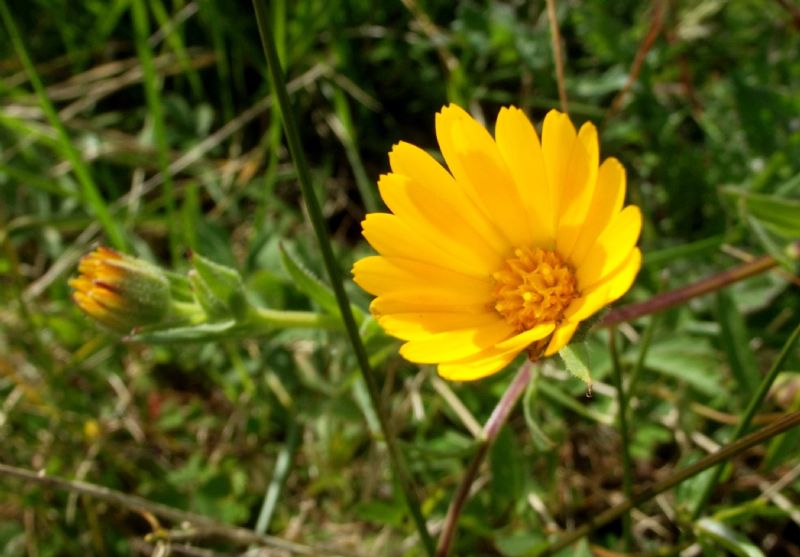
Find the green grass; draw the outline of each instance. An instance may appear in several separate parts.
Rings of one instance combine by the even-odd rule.
[[[427,555],[389,459],[392,450],[406,463],[413,490],[434,540],[465,471],[481,444],[474,422],[485,423],[514,376],[514,369],[474,384],[437,384],[433,369],[409,364],[397,355],[397,344],[366,318],[369,298],[348,280],[351,262],[372,252],[359,235],[362,216],[382,206],[375,185],[393,144],[403,139],[435,152],[434,115],[446,102],[458,102],[490,124],[503,104],[521,105],[537,124],[559,101],[545,2],[267,2],[266,14],[285,73],[308,176],[303,194],[250,3],[38,0],[31,4],[0,2],[0,140],[0,464],[82,481],[211,518],[194,524],[212,537],[182,531],[179,517],[137,512],[122,503],[0,473],[0,555],[149,555],[168,539],[175,554],[234,555],[281,537],[320,555]],[[790,343],[800,317],[800,282],[785,247],[800,237],[799,37],[794,16],[781,2],[671,2],[660,19],[648,3],[555,2],[563,43],[565,83],[572,119],[597,123],[603,156],[617,156],[628,170],[628,201],[642,207],[644,268],[623,302],[633,303],[729,269],[749,257],[773,255],[783,266],[658,314],[618,326],[613,357],[605,330],[587,337],[593,395],[554,358],[542,365],[481,465],[458,524],[453,556],[532,555],[621,501],[629,483],[633,494],[684,469],[714,450],[799,408],[800,356]],[[592,546],[653,556],[691,547],[705,555],[785,555],[797,550],[800,432],[796,427],[738,455],[730,466],[692,476],[624,518],[616,518],[561,555],[588,555]],[[302,316],[305,328],[262,326],[266,334],[189,343],[129,343],[96,327],[72,303],[67,282],[82,254],[102,242],[184,274],[192,268],[189,251],[239,270],[253,304]],[[339,311],[315,234],[301,206],[313,193],[319,201],[321,234],[331,239],[330,263],[344,279],[339,301],[352,309],[372,379],[365,380],[350,341],[335,317]],[[383,418],[396,435],[395,449],[384,444]],[[628,78],[637,56],[644,57],[637,75]]]

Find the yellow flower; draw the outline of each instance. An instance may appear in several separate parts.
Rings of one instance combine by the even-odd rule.
[[[421,149],[401,141],[389,154],[392,172],[381,176],[378,185],[382,198],[393,214],[372,213],[362,222],[364,236],[380,255],[367,257],[354,264],[354,281],[376,297],[369,308],[381,326],[390,334],[405,341],[399,352],[411,362],[437,364],[440,375],[450,380],[473,380],[498,372],[525,349],[532,359],[555,354],[568,343],[581,322],[624,294],[632,285],[641,263],[641,252],[635,247],[641,228],[641,213],[637,206],[623,207],[625,192],[625,170],[614,157],[600,163],[596,127],[586,122],[577,133],[568,116],[553,110],[544,119],[541,143],[527,116],[517,107],[503,108],[498,115],[494,138],[462,109],[450,104],[436,116],[436,135],[449,172]]]
[[[76,303],[85,313],[107,327],[122,333],[128,333],[135,327],[157,323],[165,317],[170,308],[170,284],[163,272],[157,267],[143,260],[120,253],[105,247],[100,247],[82,258],[79,264],[79,276],[70,280],[69,285],[74,289],[73,298]]]

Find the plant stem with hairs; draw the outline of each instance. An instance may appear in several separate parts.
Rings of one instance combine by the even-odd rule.
[[[469,498],[470,490],[482,463],[514,407],[524,392],[532,377],[532,369],[534,364],[528,359],[520,368],[518,372],[495,407],[490,417],[484,426],[480,443],[453,497],[441,532],[436,550],[436,557],[444,557],[448,555],[455,536],[458,520],[464,505]]]

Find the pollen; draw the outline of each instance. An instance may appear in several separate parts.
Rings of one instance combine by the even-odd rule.
[[[556,252],[540,248],[523,247],[515,249],[514,256],[505,260],[501,269],[492,274],[495,283],[493,308],[512,326],[520,333],[543,323],[560,322],[566,309],[573,300],[579,297],[576,279],[572,270]]]

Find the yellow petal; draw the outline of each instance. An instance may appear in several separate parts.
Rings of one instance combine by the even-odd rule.
[[[639,236],[642,222],[641,212],[637,206],[628,206],[619,213],[599,237],[586,258],[576,270],[576,277],[581,291],[586,291],[606,277],[628,257]]]
[[[540,142],[535,129],[523,111],[515,107],[504,107],[500,111],[497,119],[495,133],[498,149],[510,171],[531,228],[531,245],[545,247],[554,245],[555,232],[552,226],[553,222],[552,195],[548,184]]]
[[[555,110],[551,110],[545,117],[542,135],[542,148],[549,188],[552,193],[552,213],[551,218],[555,229],[556,220],[561,211],[563,193],[562,189],[566,182],[569,169],[569,164],[576,139],[576,132],[568,116]]]
[[[590,209],[587,213],[578,238],[571,252],[561,252],[578,269],[599,236],[621,209],[624,201],[626,185],[625,170],[616,158],[607,158],[600,167],[597,178],[597,182],[590,205]]]
[[[495,348],[502,350],[523,350],[531,344],[546,337],[554,331],[555,323],[544,323],[536,326],[528,330],[518,334],[513,337],[496,344]]]
[[[424,186],[441,199],[446,200],[460,217],[498,253],[505,253],[508,247],[507,242],[492,222],[472,201],[462,187],[455,180],[436,160],[423,150],[409,143],[399,142],[392,150],[389,155],[390,163],[393,172],[407,176]]]
[[[558,326],[554,332],[546,349],[544,355],[547,356],[551,356],[555,354],[568,344],[572,338],[579,324],[578,322],[566,322]]]
[[[424,313],[420,312],[385,315],[377,319],[380,326],[390,335],[405,340],[413,340],[428,337],[432,334],[447,331],[485,326],[498,320],[498,314],[486,311],[481,313]]]
[[[464,273],[479,277],[485,277],[495,270],[491,262],[474,261],[470,262],[457,258],[430,242],[397,216],[383,213],[373,213],[367,215],[362,223],[363,235],[376,251],[386,256],[403,258],[426,262]]]
[[[461,360],[440,364],[437,369],[439,375],[445,379],[455,381],[470,381],[477,380],[501,371],[519,355],[522,349],[502,350],[491,348],[472,357]]]
[[[628,257],[611,273],[602,281],[584,293],[582,297],[572,302],[565,312],[566,319],[570,321],[583,321],[605,306],[616,300],[628,291],[640,270],[642,257],[639,248],[633,248]]]
[[[453,292],[449,290],[441,290],[428,289],[424,290],[409,290],[393,292],[379,296],[372,301],[370,308],[371,313],[379,318],[385,315],[407,313],[483,313],[489,311],[491,304],[491,298],[471,295],[466,297],[463,292]]]
[[[592,122],[586,121],[581,127],[578,133],[578,138],[582,143],[585,148],[589,158],[589,164],[593,167],[597,167],[599,163],[599,144],[597,130]]]
[[[494,322],[483,326],[461,330],[443,332],[434,334],[427,337],[406,342],[400,349],[400,354],[409,361],[420,363],[441,363],[461,359],[472,356],[480,352],[513,334],[513,328],[503,320],[499,318]]]
[[[568,169],[565,175],[564,182],[561,186],[561,198],[557,226],[557,251],[562,254],[571,252],[583,226],[590,208],[591,199],[595,188],[597,173],[597,167],[596,160],[592,161],[592,155],[587,150],[583,140],[578,140],[573,143],[571,156],[568,163]],[[594,125],[584,125],[581,131],[586,135],[591,136]]]
[[[509,246],[525,245],[531,241],[531,232],[514,183],[493,139],[487,131],[462,109],[454,105],[448,105],[436,116],[436,133],[441,150],[447,164],[456,180],[476,205],[481,208],[507,239]]]
[[[448,253],[453,257],[478,266],[498,267],[501,263],[501,256],[454,211],[450,203],[411,178],[398,174],[382,175],[378,184],[382,198],[393,213],[406,223],[418,234]]]
[[[483,292],[488,296],[492,289],[492,284],[489,278],[480,279],[425,262],[406,259],[378,256],[370,256],[356,262],[353,267],[354,280],[361,288],[374,295],[380,295],[395,291],[414,289],[439,288],[443,290],[473,292]]]

